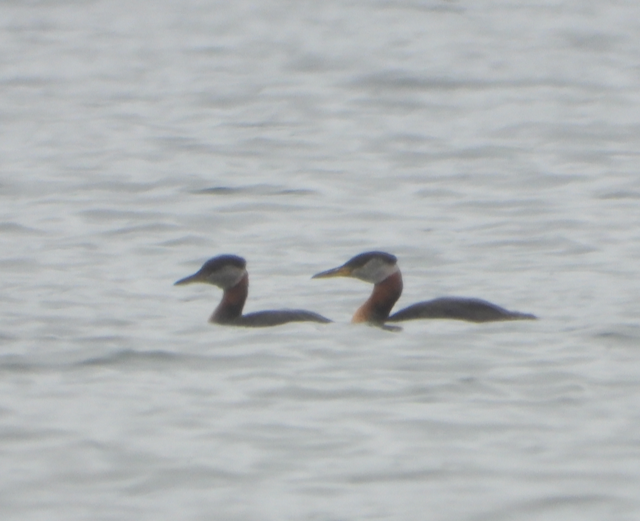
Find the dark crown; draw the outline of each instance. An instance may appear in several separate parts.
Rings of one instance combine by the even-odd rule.
[[[397,264],[397,258],[393,255],[385,252],[377,251],[368,252],[362,253],[354,257],[344,264],[352,269],[356,269],[362,267],[374,258],[378,258],[391,265]]]
[[[215,272],[219,270],[228,265],[234,266],[240,269],[245,269],[246,265],[246,260],[243,258],[235,255],[227,254],[223,254],[210,259],[203,264],[201,271]]]

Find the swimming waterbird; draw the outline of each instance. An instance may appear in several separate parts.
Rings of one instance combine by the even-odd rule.
[[[394,305],[401,295],[403,288],[402,276],[395,255],[378,251],[358,254],[341,266],[316,274],[311,278],[349,277],[359,279],[374,284],[373,292],[368,299],[355,313],[352,319],[353,324],[364,322],[381,326],[388,322],[397,322],[416,319],[451,319],[475,322],[486,322],[536,319],[535,315],[511,311],[481,299],[460,297],[443,297],[414,304],[390,315]],[[387,329],[397,329],[393,327],[383,326]]]
[[[194,283],[206,283],[215,285],[224,291],[221,301],[208,321],[218,324],[249,327],[260,327],[275,326],[291,322],[301,322],[306,321],[329,324],[330,320],[314,312],[304,310],[292,309],[272,310],[256,312],[243,315],[242,311],[247,298],[249,282],[245,259],[235,255],[221,255],[210,259],[194,274],[177,281],[174,285],[184,285]]]

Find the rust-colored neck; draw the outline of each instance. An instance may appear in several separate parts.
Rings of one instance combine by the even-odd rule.
[[[242,312],[248,293],[248,274],[245,274],[239,282],[234,286],[225,290],[221,301],[210,318],[210,322],[223,324],[232,322],[241,316]]]
[[[380,324],[384,323],[388,317],[395,303],[399,298],[402,292],[403,286],[402,277],[399,270],[382,281],[374,285],[374,289],[368,300],[357,310],[352,319],[352,323],[369,322],[369,323]]]

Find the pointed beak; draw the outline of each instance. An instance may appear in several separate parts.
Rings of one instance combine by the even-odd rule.
[[[174,285],[183,285],[200,282],[205,282],[204,278],[200,272],[198,272],[194,274],[179,280],[174,283]]]
[[[343,265],[342,266],[325,271],[316,274],[312,276],[312,279],[321,278],[346,277],[351,276],[351,270]]]

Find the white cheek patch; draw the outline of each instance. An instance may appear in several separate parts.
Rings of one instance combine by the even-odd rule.
[[[364,266],[353,271],[353,275],[357,278],[362,280],[376,284],[384,280],[399,271],[397,264],[390,265],[390,264],[380,259],[374,258],[367,262]]]
[[[228,265],[210,275],[209,280],[211,283],[223,289],[229,288],[235,286],[241,279],[247,273],[245,269],[234,266]]]

